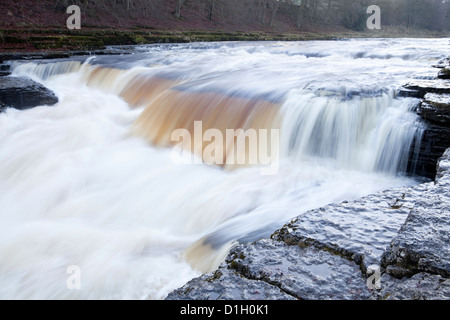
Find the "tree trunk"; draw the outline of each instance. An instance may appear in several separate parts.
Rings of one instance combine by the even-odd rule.
[[[269,23],[271,27],[273,27],[275,20],[275,18],[279,8],[279,5],[278,0],[277,2],[273,4],[272,17],[271,15],[270,23]]]
[[[130,9],[132,5],[132,0],[127,0],[127,11],[130,10]]]
[[[209,21],[212,21],[213,13],[214,12],[215,0],[209,0],[209,12],[208,17]]]
[[[182,17],[181,16],[181,12],[182,6],[184,2],[184,0],[178,0],[177,3],[175,15],[178,18]]]
[[[262,24],[265,24],[266,9],[267,5],[266,0],[262,0],[261,3],[261,18],[260,20]]]
[[[306,9],[307,7],[306,0],[303,0],[300,6],[298,6],[298,12],[296,21],[296,25],[299,29],[302,27]]]

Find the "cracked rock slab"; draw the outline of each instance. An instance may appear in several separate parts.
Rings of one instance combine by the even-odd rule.
[[[382,265],[386,270],[387,273],[397,277],[410,276],[416,273],[423,272],[442,275],[444,277],[450,277],[450,212],[448,211],[450,207],[450,200],[443,198],[439,201],[438,199],[435,207],[431,208],[420,208],[412,210],[405,223],[402,227],[398,235],[391,243],[389,247],[384,254],[382,260]]]
[[[450,149],[448,149],[440,160],[437,166],[438,173],[436,178],[436,182],[428,185],[426,191],[421,193],[421,197],[417,200],[414,208],[410,213],[401,228],[398,234],[392,241],[386,250],[382,257],[382,266],[387,273],[398,278],[406,276],[411,276],[417,273],[426,272],[433,274],[437,274],[448,278],[450,274],[450,153]]]
[[[355,262],[329,252],[311,246],[302,248],[298,246],[290,246],[282,242],[266,239],[262,239],[250,245],[242,245],[235,248],[227,260],[229,266],[245,276],[246,278],[260,280],[272,284],[292,296],[305,300],[355,300],[368,299],[372,293],[368,288],[366,278],[362,276],[359,265]]]
[[[193,279],[184,286],[172,292],[167,296],[166,300],[297,300],[296,298],[283,292],[277,287],[263,281],[247,279],[238,274],[236,271],[228,269],[226,265],[222,265],[218,270],[212,273],[204,275],[198,278]]]
[[[322,247],[361,263],[362,269],[366,270],[368,266],[374,264],[379,265],[383,252],[395,236],[414,205],[414,201],[421,191],[407,188],[400,188],[367,196],[355,201],[329,205],[322,208],[311,210],[298,217],[273,234],[273,238],[288,244],[311,245]]]

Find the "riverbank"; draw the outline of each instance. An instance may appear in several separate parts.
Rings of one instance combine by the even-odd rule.
[[[99,51],[106,50],[107,46],[120,45],[139,45],[144,44],[167,43],[209,42],[220,41],[300,41],[323,40],[334,40],[352,38],[399,38],[403,37],[418,38],[429,38],[446,36],[439,33],[424,31],[407,32],[406,30],[387,28],[383,30],[376,30],[363,32],[345,31],[333,32],[329,31],[319,32],[288,32],[281,33],[273,31],[269,32],[265,31],[244,32],[240,31],[234,31],[182,30],[162,30],[148,28],[142,29],[138,28],[130,30],[102,29],[97,28],[76,30],[60,29],[30,29],[0,29],[0,52],[4,53],[23,52],[32,52],[53,53],[73,51]]]

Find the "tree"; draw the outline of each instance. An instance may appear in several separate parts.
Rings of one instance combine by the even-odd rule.
[[[186,0],[177,0],[176,6],[175,17],[180,18],[181,16],[181,10],[183,5],[185,1]]]
[[[211,21],[212,21],[215,7],[216,3],[216,0],[207,0],[208,8],[208,20]]]
[[[271,27],[274,26],[275,18],[279,9],[280,3],[278,0],[272,0],[271,5],[272,11],[271,18],[269,24]]]

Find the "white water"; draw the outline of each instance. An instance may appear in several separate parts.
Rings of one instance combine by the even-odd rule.
[[[344,200],[351,200],[370,193],[398,186],[416,184],[415,180],[395,174],[403,168],[409,145],[420,131],[415,122],[416,117],[410,109],[416,102],[412,99],[394,99],[393,91],[415,74],[432,73],[430,65],[448,54],[449,40],[363,40],[331,42],[208,44],[139,47],[135,56],[93,58],[89,62],[124,69],[121,75],[88,86],[85,81],[91,67],[69,64],[64,67],[38,66],[33,62],[14,65],[14,75],[27,75],[43,83],[57,93],[60,101],[54,108],[44,106],[25,111],[9,109],[0,116],[0,299],[162,299],[172,290],[205,271],[214,269],[236,240],[249,241],[270,233],[293,217],[313,208]],[[128,81],[141,72],[173,75],[191,90],[219,89],[230,94],[264,96],[281,103],[282,125],[282,156],[278,175],[262,176],[257,167],[226,172],[218,167],[202,165],[176,165],[172,163],[170,150],[157,148],[130,134],[130,127],[142,112],[142,108],[132,109],[118,95]],[[81,290],[67,289],[67,266],[78,265],[81,271]]]

